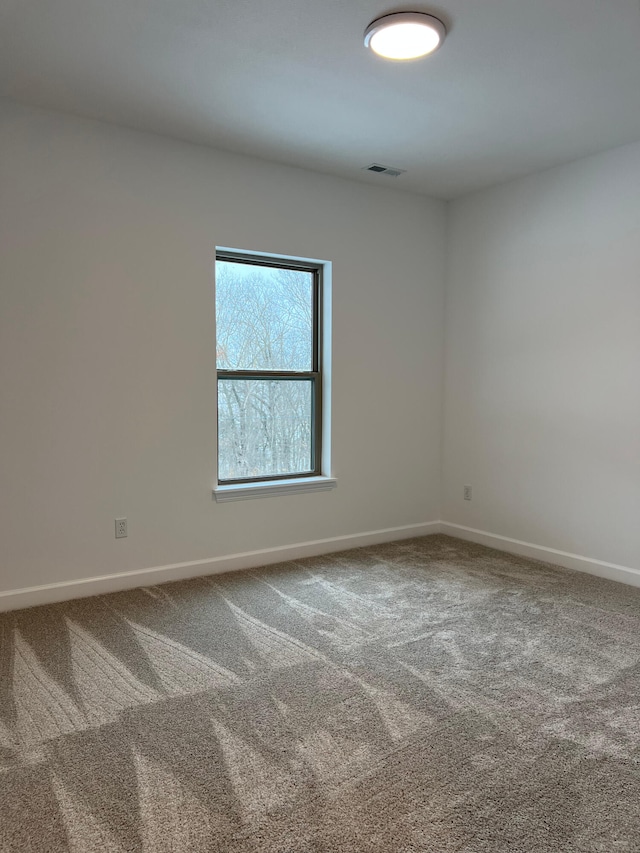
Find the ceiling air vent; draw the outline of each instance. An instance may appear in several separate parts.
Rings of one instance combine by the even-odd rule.
[[[393,177],[397,177],[402,173],[406,172],[406,170],[393,167],[390,167],[375,163],[363,168],[363,169],[372,172],[382,174]]]

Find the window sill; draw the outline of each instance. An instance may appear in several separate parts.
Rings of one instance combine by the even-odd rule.
[[[275,480],[256,483],[220,485],[213,489],[213,496],[217,502],[225,502],[312,492],[332,490],[337,486],[337,479],[325,476],[314,477],[286,480]]]

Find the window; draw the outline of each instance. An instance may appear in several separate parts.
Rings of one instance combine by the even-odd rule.
[[[218,401],[218,494],[228,487],[320,478],[322,473],[323,393],[322,358],[322,324],[323,264],[219,250],[216,255],[216,346]]]

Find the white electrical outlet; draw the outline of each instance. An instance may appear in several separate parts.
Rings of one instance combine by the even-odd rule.
[[[469,501],[473,500],[472,499],[472,486],[470,485],[465,485],[464,488],[464,500]]]
[[[121,518],[119,519],[115,519],[115,538],[125,538],[128,536],[127,523],[127,518]]]

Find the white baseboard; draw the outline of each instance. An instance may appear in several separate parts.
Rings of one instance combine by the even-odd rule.
[[[444,521],[440,521],[440,533],[504,551],[558,565],[568,569],[579,571],[640,588],[640,570],[593,559],[551,548],[542,546]]]
[[[630,585],[640,587],[640,570],[605,562],[444,521],[435,521],[426,523],[390,528],[300,543],[202,560],[148,568],[115,574],[92,577],[0,592],[0,612],[102,594],[196,577],[258,567],[270,564],[404,539],[441,533],[517,555],[528,557]]]
[[[0,611],[5,611],[136,588],[142,586],[150,586],[166,582],[251,568],[339,551],[432,534],[440,532],[440,523],[436,521],[335,537],[202,560],[148,568],[115,574],[92,577],[0,592]]]

